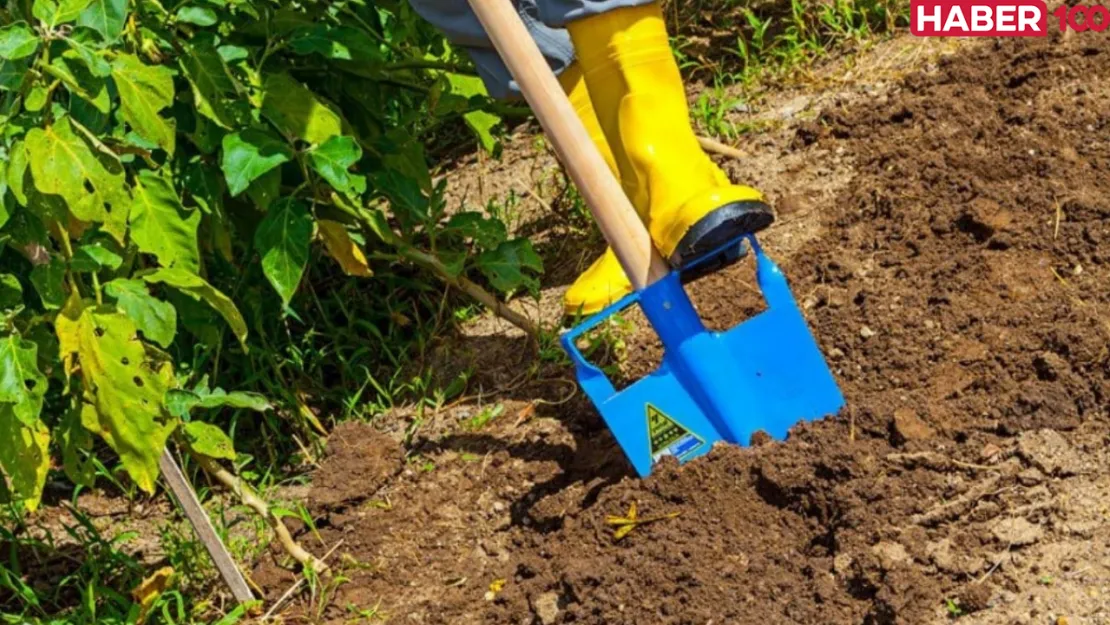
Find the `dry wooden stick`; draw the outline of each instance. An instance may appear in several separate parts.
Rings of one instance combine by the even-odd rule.
[[[302,547],[291,535],[284,523],[273,513],[266,501],[256,494],[253,489],[214,460],[200,454],[192,453],[192,456],[204,470],[227,488],[233,491],[242,502],[264,518],[273,530],[284,550],[305,567],[310,568],[317,573],[322,573],[328,570],[327,565]]]
[[[163,477],[176,498],[198,537],[207,550],[221,577],[231,591],[236,601],[241,604],[254,600],[254,596],[241,572],[218,535],[207,513],[203,508],[195,492],[170,452],[168,448],[163,450],[159,463]]]

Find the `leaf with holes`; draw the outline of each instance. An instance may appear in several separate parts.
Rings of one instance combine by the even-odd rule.
[[[138,280],[118,279],[106,284],[104,288],[107,295],[116,299],[117,305],[135,324],[144,337],[166,348],[170,346],[176,334],[177,314],[176,309],[170,304],[154,298],[143,281]]]
[[[122,117],[137,135],[158,145],[169,154],[173,154],[175,146],[175,127],[172,122],[160,116],[159,112],[173,103],[174,95],[173,74],[167,67],[146,65],[134,55],[122,54],[115,57],[111,66],[111,74],[120,95]]]
[[[268,132],[255,129],[248,129],[241,132],[227,135],[222,142],[223,151],[221,167],[224,172],[230,194],[235,197],[246,190],[250,183],[276,167],[292,159],[292,151],[286,143]]]
[[[233,461],[237,458],[232,441],[221,429],[211,424],[196,421],[184,424],[183,429],[184,437],[191,450],[211,458]]]
[[[28,427],[32,426],[38,421],[47,387],[47,380],[38,367],[37,361],[38,349],[37,345],[14,334],[0,337],[0,404],[10,404],[12,412],[18,420]]]
[[[246,340],[248,330],[244,319],[236,306],[229,298],[198,275],[189,272],[179,267],[161,269],[142,277],[149,284],[165,284],[196,300],[205,302],[223,317],[227,322],[245,350],[247,349]]]
[[[163,267],[178,267],[194,273],[199,272],[200,260],[197,241],[197,233],[201,217],[201,211],[185,209],[171,183],[161,176],[149,170],[144,170],[136,177],[133,189],[133,201],[130,214],[130,221],[132,238],[141,251],[155,256]]]
[[[255,232],[254,243],[262,258],[263,272],[280,296],[285,304],[289,303],[299,284],[307,263],[313,230],[312,218],[302,202],[289,198],[284,198],[274,204]]]
[[[12,404],[0,404],[0,479],[5,481],[7,489],[0,489],[0,501],[4,498],[4,490],[8,492],[11,500],[21,502],[29,511],[34,512],[38,507],[50,464],[49,446],[50,434],[45,425],[38,419],[30,425],[24,423],[13,414]]]
[[[136,327],[126,315],[109,306],[68,306],[65,310],[66,328],[59,330],[59,343],[62,354],[76,360],[92,410],[83,420],[89,429],[100,436],[115,450],[133,481],[146,492],[152,493],[159,472],[158,461],[167,439],[177,426],[177,421],[163,408],[162,397],[174,382],[172,368],[168,363],[157,365],[148,359],[146,350],[136,334]]]
[[[126,198],[123,173],[117,164],[111,169],[93,153],[84,139],[76,134],[68,119],[63,119],[50,126],[32,129],[26,136],[25,143],[35,188],[42,193],[61,196],[75,217],[86,222],[102,222],[108,219],[109,211],[113,207],[126,213],[126,206],[122,205]]]

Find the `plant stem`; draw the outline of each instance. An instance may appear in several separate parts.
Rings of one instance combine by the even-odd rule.
[[[273,530],[284,550],[305,567],[316,573],[326,572],[329,568],[326,564],[307,551],[294,539],[285,525],[272,511],[266,501],[259,496],[252,488],[213,459],[193,451],[186,445],[181,446],[188,450],[190,455],[202,468],[207,473],[236,494],[242,503],[249,507],[266,520]]]

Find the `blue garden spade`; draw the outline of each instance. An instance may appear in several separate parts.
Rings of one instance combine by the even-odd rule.
[[[469,0],[471,4],[556,149],[634,287],[634,292],[566,333],[562,343],[574,361],[580,382],[640,476],[647,476],[656,462],[670,456],[683,463],[706,453],[719,441],[743,445],[759,430],[781,440],[798,421],[816,419],[838,412],[845,402],[779,268],[764,253],[753,235],[745,235],[757,265],[758,283],[768,306],[762,313],[723,333],[707,330],[683,289],[682,273],[704,271],[706,265],[736,254],[742,241],[734,240],[677,271],[671,270],[652,245],[649,233],[590,139],[559,84],[509,0]],[[661,340],[665,352],[661,365],[652,373],[619,391],[599,368],[587,361],[576,346],[577,339],[615,314],[637,303]]]

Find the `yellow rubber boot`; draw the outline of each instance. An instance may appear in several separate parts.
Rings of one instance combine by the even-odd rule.
[[[612,249],[608,249],[580,275],[564,295],[564,307],[568,315],[588,315],[599,311],[632,291],[632,287]],[[558,78],[580,119],[611,170],[617,174],[614,156],[599,123],[579,64],[575,63],[566,69]]]
[[[623,8],[571,22],[568,27],[598,119],[613,151],[623,188],[647,225],[658,251],[676,267],[684,266],[742,234],[756,232],[770,225],[775,220],[761,193],[749,187],[729,184],[727,176],[704,154],[691,127],[684,86],[669,44],[661,7],[657,4]]]

